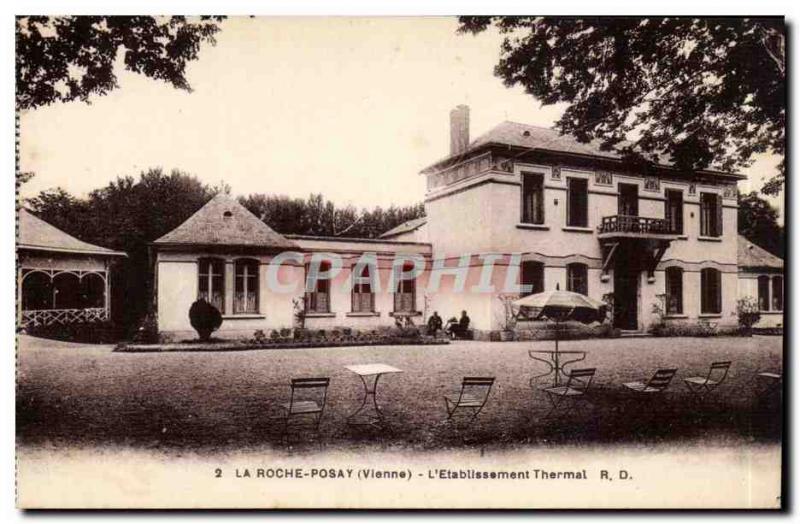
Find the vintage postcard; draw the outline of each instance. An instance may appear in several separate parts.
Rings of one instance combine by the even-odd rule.
[[[352,508],[781,509],[783,461],[786,47],[783,17],[451,17],[17,16],[16,34],[17,215],[16,270],[17,371],[16,404],[17,503],[19,508]]]

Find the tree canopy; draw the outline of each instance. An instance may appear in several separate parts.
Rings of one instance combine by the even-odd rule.
[[[495,73],[509,86],[519,85],[544,104],[567,103],[567,108],[555,127],[583,141],[600,140],[603,148],[651,162],[670,163],[683,170],[714,169],[733,171],[750,165],[754,154],[768,152],[783,156],[785,151],[785,31],[783,18],[708,18],[620,17],[616,18],[484,17],[461,17],[459,32],[476,34],[494,26],[504,37]],[[785,162],[781,161],[777,171],[761,191],[776,195],[783,186]]]
[[[104,95],[118,86],[113,66],[121,49],[125,68],[153,79],[162,80],[180,89],[191,90],[185,75],[187,63],[197,58],[202,42],[215,43],[214,36],[219,30],[219,23],[223,17],[209,16],[188,19],[181,16],[163,17],[141,16],[25,16],[16,18],[16,98],[17,110],[31,109],[53,103],[77,100],[87,101],[92,94]]]
[[[37,196],[26,200],[25,205],[45,221],[82,240],[102,246],[126,252],[129,256],[120,270],[112,272],[113,288],[122,290],[113,300],[125,302],[112,304],[112,311],[121,316],[115,319],[130,329],[137,327],[147,312],[153,273],[148,247],[150,243],[180,225],[219,192],[230,193],[230,187],[223,182],[213,186],[205,184],[192,175],[175,170],[168,174],[159,169],[151,169],[140,174],[138,179],[131,176],[122,176],[103,187],[90,192],[87,198],[79,198],[60,188],[40,192]],[[275,195],[253,194],[238,200],[279,233],[360,237],[373,238],[407,220],[425,215],[423,205],[358,210],[352,206],[338,207],[318,194],[312,194],[306,199]]]
[[[738,194],[738,225],[739,233],[755,244],[780,257],[785,258],[785,229],[779,222],[779,213],[769,202],[754,191],[746,194]]]

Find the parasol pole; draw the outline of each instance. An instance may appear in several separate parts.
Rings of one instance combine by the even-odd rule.
[[[559,341],[560,321],[556,319],[555,342],[555,386],[558,387],[559,385],[559,374],[560,370],[559,361]]]

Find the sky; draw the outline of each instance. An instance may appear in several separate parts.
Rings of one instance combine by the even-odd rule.
[[[39,108],[21,114],[20,168],[36,174],[20,191],[24,198],[58,186],[81,196],[121,175],[137,175],[148,168],[181,169],[214,186],[225,181],[236,195],[271,193],[305,198],[314,191],[337,203],[365,207],[414,204],[424,199],[425,183],[418,171],[449,153],[449,110],[461,103],[471,107],[471,138],[506,120],[551,127],[565,106],[543,106],[520,88],[508,88],[493,74],[501,40],[498,34],[458,35],[456,18],[430,17],[426,18],[234,18],[224,21],[215,46],[204,45],[197,61],[189,63],[186,74],[193,89],[191,93],[117,68],[119,88],[104,96],[92,97],[90,105],[78,101]],[[742,190],[758,189],[769,176],[777,159],[763,154],[752,168],[744,171],[750,178],[739,185]]]

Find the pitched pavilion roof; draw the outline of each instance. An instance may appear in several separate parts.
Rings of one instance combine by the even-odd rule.
[[[755,244],[749,241],[746,237],[739,235],[738,240],[738,250],[737,263],[740,268],[763,268],[768,269],[783,270],[784,265],[782,259],[772,254]]]
[[[381,234],[379,238],[386,238],[399,235],[405,233],[411,232],[419,228],[424,225],[427,221],[427,217],[422,217],[414,219],[405,222]]]
[[[596,140],[586,143],[580,142],[572,136],[561,134],[555,129],[509,121],[504,121],[478,137],[471,142],[464,153],[448,156],[425,168],[422,172],[438,169],[457,157],[463,157],[488,145],[493,144],[539,150],[599,157],[615,160],[622,160],[623,156],[613,150],[605,151],[600,148],[600,141]],[[745,175],[707,171],[721,175],[744,179]],[[660,159],[661,165],[668,166],[666,159]]]
[[[272,229],[233,198],[219,193],[183,223],[169,233],[154,241],[155,245],[187,245],[260,247],[280,249],[298,249],[295,243]]]
[[[19,234],[17,244],[18,248],[66,253],[114,256],[127,256],[122,252],[116,251],[85,242],[72,236],[39,218],[25,208],[20,208],[19,213]]]

